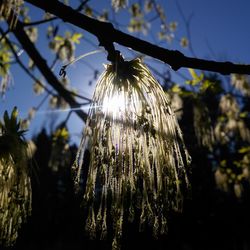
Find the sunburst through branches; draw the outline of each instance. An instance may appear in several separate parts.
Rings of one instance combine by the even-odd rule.
[[[148,69],[138,58],[134,60],[122,62],[117,65],[108,65],[98,81],[94,94],[83,138],[82,138],[74,166],[76,173],[76,183],[78,187],[84,189],[83,203],[88,213],[85,224],[85,228],[90,237],[104,239],[108,237],[113,239],[112,248],[119,249],[122,237],[123,225],[128,222],[134,222],[137,217],[139,221],[138,230],[148,229],[152,230],[152,234],[156,237],[167,232],[167,217],[170,210],[181,211],[183,202],[183,192],[187,192],[189,185],[187,174],[187,167],[190,162],[190,157],[183,142],[183,137],[175,116],[171,109],[169,100],[159,84],[154,78]],[[88,169],[86,188],[82,187],[85,182],[83,175]],[[89,151],[89,161],[84,158]]]

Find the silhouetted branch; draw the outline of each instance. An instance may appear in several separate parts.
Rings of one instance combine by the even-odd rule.
[[[10,31],[8,28],[4,33],[2,29],[1,34],[0,41],[1,43],[1,40],[5,38]]]
[[[44,88],[45,91],[51,95],[54,95],[52,91],[47,88],[40,80],[33,75],[30,71],[23,63],[19,58],[19,55],[18,57],[17,53],[12,45],[11,41],[6,37],[6,39],[5,37],[7,43],[11,50],[16,60],[16,61],[19,65],[25,72],[28,75],[43,88]],[[3,31],[0,27],[0,33],[3,34]]]
[[[58,80],[57,78],[50,69],[47,64],[46,61],[40,54],[37,50],[34,45],[30,40],[23,28],[22,24],[18,21],[16,27],[13,31],[13,32],[17,39],[20,43],[31,59],[32,59],[39,70],[43,75],[47,81],[64,99],[83,121],[86,121],[87,117],[87,114],[80,109],[80,104],[76,102],[71,93],[66,89],[63,86]]]
[[[77,12],[73,9],[56,0],[52,1],[46,0],[41,1],[39,0],[24,0],[27,2],[50,13],[55,15],[62,19],[63,21],[68,22],[81,28],[93,34],[101,40],[103,38],[107,39],[111,42],[115,42],[127,47],[129,47],[144,54],[151,56],[160,60],[170,65],[173,70],[177,70],[183,67],[191,68],[209,71],[217,72],[225,75],[231,73],[246,74],[250,74],[250,65],[246,65],[236,64],[229,62],[220,62],[194,58],[188,57],[178,51],[168,50],[132,36],[115,29],[111,23],[101,22]]]
[[[23,27],[24,25],[25,27],[38,25],[50,22],[59,19],[56,17],[51,17],[53,18],[45,19],[41,20],[27,23],[24,23]]]
[[[37,21],[26,23],[25,23],[22,25],[26,27],[30,26],[33,26],[42,24],[53,21],[58,19],[58,17],[52,17],[48,19],[45,19]],[[77,12],[78,10],[78,12],[82,10],[84,6],[88,3],[89,0],[86,0],[84,1],[80,4],[76,10]]]

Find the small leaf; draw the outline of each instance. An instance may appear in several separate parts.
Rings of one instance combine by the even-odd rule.
[[[189,68],[188,70],[193,79],[191,80],[186,81],[187,84],[194,86],[201,82],[204,78],[204,74],[201,73],[200,76],[196,73],[194,69]]]
[[[189,42],[187,38],[183,37],[180,42],[180,44],[183,48],[187,48],[189,46]]]
[[[78,39],[82,38],[83,35],[80,33],[74,33],[71,39],[74,43],[80,44],[80,40]]]
[[[175,32],[177,28],[178,24],[177,22],[172,22],[169,24],[169,28],[171,32]]]
[[[195,79],[199,78],[194,69],[190,68],[188,70],[193,79]]]
[[[85,9],[85,15],[90,16],[88,17],[93,17],[93,11],[90,7],[86,6]]]
[[[16,106],[15,106],[11,114],[11,120],[17,120],[18,112],[18,110]]]
[[[248,112],[246,110],[245,112],[241,112],[239,116],[241,117],[239,118],[246,118],[248,116]]]
[[[130,11],[133,17],[141,17],[142,14],[141,11],[140,5],[138,3],[134,3],[134,5],[133,3],[130,9]]]
[[[151,12],[153,8],[153,2],[149,0],[147,1],[146,2],[144,8],[146,13]]]
[[[181,92],[181,88],[177,85],[174,85],[171,89],[172,92],[175,93],[180,93]]]
[[[54,37],[54,40],[57,41],[63,41],[65,39],[61,36],[58,35]]]
[[[244,154],[250,152],[250,146],[246,147],[243,147],[238,150],[239,153]]]
[[[204,92],[214,84],[210,81],[209,80],[205,80],[202,84],[200,88],[200,90]]]
[[[227,161],[226,160],[222,160],[221,162],[220,160],[220,166],[222,167],[226,167]]]
[[[33,90],[36,95],[39,95],[45,92],[43,91],[45,90],[43,84],[42,85],[41,81],[36,81],[33,85]]]

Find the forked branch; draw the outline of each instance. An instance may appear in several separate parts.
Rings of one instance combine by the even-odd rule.
[[[16,27],[13,31],[14,34],[17,39],[29,56],[32,59],[39,70],[43,75],[47,81],[64,99],[76,113],[84,122],[87,118],[87,114],[80,109],[80,104],[76,102],[76,101],[73,97],[72,93],[63,87],[63,86],[56,77],[48,66],[45,59],[44,59],[35,47],[33,43],[32,43],[24,30],[23,26],[22,25],[18,20],[17,23]]]

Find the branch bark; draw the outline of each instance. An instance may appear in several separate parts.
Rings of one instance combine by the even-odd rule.
[[[108,39],[109,42],[115,42],[121,45],[132,48],[137,51],[160,60],[163,62],[168,64],[175,71],[183,67],[215,72],[227,75],[231,73],[246,74],[250,75],[250,65],[236,64],[229,62],[220,62],[188,57],[178,51],[169,50],[155,45],[122,32],[114,28],[111,23],[101,22],[92,18],[90,18],[80,13],[56,0],[52,1],[46,0],[25,0],[25,1],[54,15],[60,18],[64,21],[70,23],[95,35],[99,40]]]
[[[16,27],[13,31],[14,34],[17,39],[29,56],[32,59],[39,70],[43,75],[47,81],[64,99],[76,113],[81,119],[85,122],[87,118],[87,114],[80,109],[80,104],[76,102],[76,101],[68,90],[64,88],[62,84],[59,82],[57,78],[50,69],[47,64],[45,59],[43,58],[30,40],[23,28],[23,24],[18,21]]]

